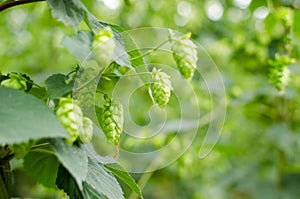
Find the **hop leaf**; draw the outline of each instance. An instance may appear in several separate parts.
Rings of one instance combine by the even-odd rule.
[[[119,101],[115,99],[110,99],[106,97],[106,101],[103,106],[101,113],[100,121],[100,125],[107,139],[112,143],[116,145],[119,143],[120,136],[123,130],[123,121],[124,123],[123,114],[123,108]]]
[[[29,91],[32,87],[32,80],[30,80],[30,78],[24,74],[18,73],[10,73],[6,76],[1,76],[0,81],[0,85],[3,86],[24,91]]]
[[[291,58],[288,57],[288,56],[276,54],[274,60],[269,60],[269,64],[271,65],[269,73],[269,80],[279,92],[282,92],[287,85],[288,85],[290,73],[288,66],[293,63],[295,62],[295,60]]]
[[[169,79],[170,77],[166,74],[155,68],[152,69],[151,75],[152,83],[150,89],[151,92],[150,92],[153,99],[155,103],[159,105],[161,108],[165,108],[169,100],[171,93],[172,88],[171,83]]]
[[[79,91],[73,93],[73,98],[79,101],[80,102],[80,106],[82,110],[84,115],[90,116],[94,113],[95,99],[95,95],[98,82],[95,78],[99,72],[100,71],[93,67],[85,67],[87,68],[82,68],[77,72],[76,81],[76,85],[75,83],[76,88],[81,88],[77,90]]]
[[[89,118],[85,117],[83,117],[83,126],[80,132],[79,133],[79,137],[82,143],[86,144],[90,142],[92,138],[93,134],[93,123]]]
[[[82,112],[80,108],[76,103],[78,102],[76,101],[75,101],[70,98],[62,98],[59,100],[58,107],[56,113],[57,116],[61,123],[64,127],[69,136],[70,137],[68,141],[72,143],[76,141],[79,135],[79,129],[80,131],[83,127],[83,116]]]
[[[31,140],[29,141],[10,145],[9,148],[12,152],[13,153],[15,158],[18,159],[20,159],[27,155],[27,154],[30,150],[31,148],[35,143],[35,141]]]
[[[99,64],[103,66],[106,66],[111,62],[113,53],[115,48],[115,44],[114,39],[113,41],[114,36],[110,28],[108,27],[104,29],[98,31],[94,37],[94,40],[92,44],[92,47],[94,55]]]
[[[173,53],[173,57],[179,70],[179,71],[184,78],[188,80],[192,79],[195,70],[197,65],[197,59],[198,61],[196,45],[189,39],[190,37],[190,32],[185,35],[179,38],[174,38],[174,33],[170,31],[170,33],[169,37],[171,41],[171,49]]]

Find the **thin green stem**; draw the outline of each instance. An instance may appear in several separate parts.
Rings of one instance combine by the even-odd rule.
[[[168,42],[170,41],[169,39],[165,41],[160,44],[156,47],[150,50],[144,54],[142,54],[139,56],[131,58],[130,61],[131,61],[141,58],[148,56],[153,53],[160,49],[160,48]]]
[[[146,74],[150,74],[150,72],[142,72],[140,73],[130,74],[122,75],[122,77],[126,77],[135,76]],[[107,77],[120,77],[117,75],[110,75]]]
[[[49,142],[44,142],[46,143],[37,144],[31,147],[32,150],[35,149],[41,148],[47,146],[51,145],[50,144]]]
[[[31,151],[33,151],[42,153],[47,154],[54,155],[56,154],[52,151],[45,149],[40,148],[36,148]]]

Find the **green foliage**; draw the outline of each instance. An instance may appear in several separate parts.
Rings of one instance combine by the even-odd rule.
[[[53,148],[57,157],[62,165],[66,168],[68,172],[72,175],[76,182],[80,190],[82,190],[82,183],[86,177],[88,170],[88,158],[86,152],[82,147],[74,145],[71,146],[65,143],[64,141],[60,140],[53,140]]]
[[[142,198],[142,193],[139,187],[134,180],[128,173],[126,170],[119,165],[115,163],[111,163],[113,164],[107,164],[106,163],[105,168],[121,180],[131,188],[138,196]]]
[[[26,171],[30,174],[40,183],[47,187],[56,188],[55,183],[57,175],[59,164],[59,162],[55,155],[50,152],[53,152],[47,149],[43,149],[43,150],[30,152],[24,159],[24,167]]]
[[[71,92],[73,88],[73,86],[72,82],[67,83],[69,82],[66,81],[70,78],[69,77],[63,74],[55,74],[53,75],[52,75],[45,80],[45,84],[49,98],[58,98],[67,94]]]
[[[142,199],[141,188],[145,198],[230,198],[234,199],[245,198],[253,199],[286,198],[296,199],[299,195],[300,159],[295,155],[300,152],[299,129],[300,118],[299,113],[299,77],[300,27],[298,22],[300,18],[298,1],[283,0],[251,1],[248,6],[245,1],[157,1],[153,0],[133,1],[118,4],[111,1],[47,0],[47,2],[15,7],[1,13],[0,22],[1,30],[0,37],[1,71],[9,74],[0,76],[0,197],[24,197],[48,198],[47,189],[41,190],[35,187],[25,188],[31,191],[20,194],[14,190],[24,190],[17,183],[19,173],[14,172],[13,190],[9,187],[12,170],[18,170],[23,167],[36,181],[54,190],[61,189],[71,198],[135,198],[131,190]],[[151,159],[151,165],[145,165],[151,172],[143,174],[136,174],[133,179],[111,156],[99,156],[116,147],[108,145],[97,130],[98,121],[107,139],[114,144],[120,144],[120,136],[123,130],[131,135],[122,134],[121,143],[122,152],[132,151],[136,153],[158,150],[162,152],[165,146],[172,146],[167,154],[161,153],[161,157]],[[220,125],[216,122],[222,115],[217,105],[226,100],[226,120],[219,140],[211,153],[203,159],[197,159],[203,140],[213,142],[203,136],[211,130],[216,132]],[[145,26],[175,28],[179,31],[192,33],[192,40],[188,34],[182,36],[163,34],[144,35],[136,38],[130,34],[129,27],[141,27]],[[193,143],[185,153],[165,169],[155,170],[156,163],[169,160],[169,155],[183,150],[186,143],[192,143],[189,134],[197,131]],[[133,92],[128,115],[114,99],[128,94],[131,84],[142,87]],[[197,100],[192,99],[187,87],[181,83],[180,75],[167,69],[162,65],[174,67],[173,58],[180,73],[187,80]],[[149,88],[155,103],[165,110],[165,115],[153,108],[148,93]],[[221,73],[226,89],[226,99],[221,94],[221,84],[215,79]],[[109,45],[95,49],[103,32]],[[196,107],[201,110],[200,127],[198,119],[190,115]],[[113,87],[125,79],[124,90]],[[163,128],[158,123],[163,116],[171,121],[165,121]],[[139,125],[127,123],[127,117],[132,117]],[[16,161],[11,158],[23,158],[23,166]],[[163,69],[150,71],[153,65]],[[156,41],[163,41],[163,47],[159,44],[156,49]],[[178,106],[189,113],[184,115]],[[218,71],[214,72],[215,66],[211,60],[218,66]],[[184,96],[177,99],[177,91]],[[73,114],[74,108],[78,116],[76,120]],[[59,22],[52,19],[50,11]],[[170,85],[170,77],[176,78]],[[71,144],[66,142],[72,135]],[[0,1],[1,6],[9,1]],[[217,14],[222,16],[218,19],[214,18]],[[71,97],[79,102],[74,104]],[[137,141],[134,137],[144,137]],[[134,163],[137,167],[144,163]],[[69,103],[62,102],[65,97]],[[173,86],[174,95],[170,95]],[[153,134],[158,128],[159,134]],[[116,178],[124,182],[119,184]],[[126,28],[117,27],[114,23]],[[211,8],[219,8],[219,12]]]
[[[4,87],[0,87],[0,96],[1,100],[0,107],[0,126],[1,130],[0,135],[0,144],[2,145],[18,143],[25,142],[29,141],[30,139],[35,140],[43,138],[60,137],[68,137],[64,129],[61,125],[58,120],[50,109],[41,101],[31,95],[25,93],[17,90]]]

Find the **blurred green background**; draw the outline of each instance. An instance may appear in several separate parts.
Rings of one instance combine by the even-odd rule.
[[[128,0],[127,4],[120,0],[84,0],[83,2],[93,14],[103,21],[120,25],[126,29],[142,27],[159,27],[170,28],[183,33],[192,32],[192,38],[206,50],[218,67],[226,89],[226,117],[221,136],[213,150],[205,159],[199,159],[198,154],[209,125],[190,130],[198,132],[190,148],[176,161],[167,167],[150,173],[133,175],[142,186],[144,197],[148,199],[164,198],[181,199],[205,199],[209,198],[220,199],[228,198],[237,199],[298,199],[300,194],[300,125],[300,86],[300,70],[298,62],[289,66],[291,73],[290,82],[283,94],[279,94],[268,80],[269,66],[268,60],[273,59],[276,53],[288,54],[299,61],[299,38],[300,32],[295,25],[299,10],[290,7],[299,6],[298,1],[246,0],[188,0],[184,1]],[[56,72],[66,73],[72,70],[78,62],[60,43],[64,36],[74,33],[72,28],[66,26],[52,18],[50,9],[44,1],[8,9],[0,13],[0,71],[4,73],[15,71],[27,73],[37,82],[41,83],[49,75]],[[62,197],[62,193],[55,190],[49,190],[37,185],[21,168],[23,162],[13,161],[13,167],[17,168],[14,173],[14,195],[22,197],[55,198]],[[133,146],[129,139],[125,139],[123,147],[138,151],[160,148],[176,135],[179,149],[190,138],[178,135],[172,131],[146,143],[141,142]],[[224,99],[210,98],[202,78],[196,75],[192,84],[197,90],[201,115],[209,114],[213,105]],[[136,109],[132,114],[142,126],[147,123],[145,116]],[[175,100],[171,100],[169,108],[173,118],[180,117]],[[133,102],[136,107],[149,107],[149,101],[141,99]],[[153,56],[148,59],[154,62],[163,62],[164,56]],[[204,60],[201,65],[202,70],[211,70]],[[126,198],[135,198],[125,186]],[[158,38],[145,38],[146,42]],[[80,30],[87,27],[82,24]]]

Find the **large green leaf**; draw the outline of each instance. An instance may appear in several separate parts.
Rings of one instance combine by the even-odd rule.
[[[88,173],[87,172],[86,182],[94,189],[98,192],[101,193],[106,196],[110,199],[120,199],[124,198],[122,190],[118,182],[115,177],[106,171],[102,164],[101,164],[97,161],[94,159],[89,158]]]
[[[138,196],[142,198],[142,193],[139,187],[136,183],[134,179],[130,176],[128,172],[124,170],[121,166],[115,163],[113,164],[109,164],[105,165],[105,168],[108,170],[118,178],[120,179],[131,188],[134,192],[138,194]]]
[[[81,191],[82,189],[82,183],[83,181],[86,177],[88,169],[87,170],[88,165],[88,161],[86,152],[80,146],[74,145],[70,145],[66,144],[63,140],[59,139],[53,139],[52,142],[53,148],[58,158],[61,163],[70,173],[75,179]]]
[[[81,0],[47,0],[47,2],[52,11],[53,16],[64,23],[66,25],[71,25],[75,30],[79,24],[84,17],[85,12],[85,8],[80,1]]]
[[[55,74],[53,75],[52,75],[46,79],[45,83],[47,90],[48,93],[48,97],[53,98],[58,98],[66,94],[71,91],[72,91],[73,87],[73,86],[72,82],[68,84],[65,82],[69,79],[68,78],[66,75],[62,74]]]
[[[51,110],[41,101],[33,96],[17,90],[4,87],[0,87],[0,145],[18,143],[27,141],[31,139],[36,139],[52,137],[68,137],[68,136],[58,120]]]
[[[46,151],[33,151],[26,155],[24,159],[24,167],[27,171],[29,173],[39,182],[45,186],[54,188],[56,187],[55,183],[58,170],[59,163],[57,158],[56,158],[54,154],[48,153],[50,152],[45,150],[47,149],[42,149]]]
[[[75,180],[69,172],[61,165],[60,164],[58,171],[57,180],[56,178],[56,183],[59,189],[63,189],[68,195],[71,199],[83,199],[82,191],[79,188]]]
[[[83,194],[85,199],[96,199],[94,198],[101,199],[107,199],[107,197],[106,197],[102,194],[98,192],[88,184],[85,182],[84,181],[83,188]]]

